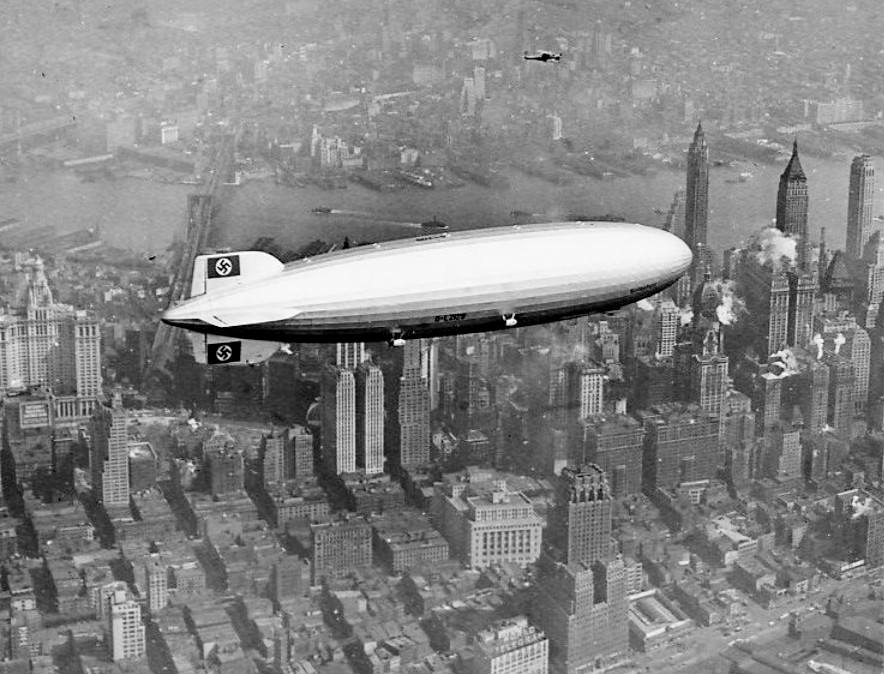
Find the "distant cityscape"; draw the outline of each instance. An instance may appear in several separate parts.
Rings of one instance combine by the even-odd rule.
[[[884,640],[884,222],[876,164],[884,152],[884,69],[872,1],[846,5],[763,3],[601,3],[590,21],[570,2],[349,2],[350,11],[307,1],[125,8],[78,0],[34,11],[10,8],[1,58],[14,64],[0,87],[0,180],[25,192],[35,176],[59,174],[108,187],[134,178],[158,185],[192,185],[174,243],[150,253],[113,248],[93,220],[62,231],[12,218],[0,219],[0,673],[585,674],[592,672],[880,673]],[[672,288],[622,310],[543,326],[408,342],[399,349],[380,344],[293,344],[256,367],[198,366],[183,335],[157,321],[162,308],[187,295],[193,255],[220,245],[217,222],[240,184],[420,194],[472,185],[511,195],[519,173],[555,189],[586,178],[608,181],[674,170],[685,178],[658,224],[691,245],[695,264]],[[711,170],[728,166],[736,184],[756,180],[752,163],[782,171],[769,222],[736,247],[715,250]],[[808,155],[839,163],[849,180],[844,221],[810,232],[809,215],[832,192],[801,165]],[[265,233],[253,245],[286,261],[364,243],[331,235],[292,250]],[[59,32],[58,54],[46,56],[28,35]],[[523,51],[549,48],[563,54],[561,63],[526,62]],[[621,219],[617,213],[569,213],[566,219]],[[531,222],[544,215],[512,210],[512,222]],[[304,215],[323,219],[336,209],[321,205]],[[703,31],[715,21],[734,30]]]

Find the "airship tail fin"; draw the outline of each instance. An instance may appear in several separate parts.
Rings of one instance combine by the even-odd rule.
[[[278,351],[285,348],[284,344],[271,342],[238,339],[209,334],[187,333],[193,348],[193,353],[195,361],[202,364],[215,365],[254,365],[265,361]]]
[[[283,263],[270,254],[259,251],[241,251],[236,252],[202,255],[197,255],[194,260],[192,278],[189,296],[190,298],[233,288],[246,282],[250,282],[278,274],[284,267]]]

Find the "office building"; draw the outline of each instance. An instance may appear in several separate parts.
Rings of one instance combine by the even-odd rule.
[[[403,349],[403,368],[399,383],[399,402],[398,409],[400,450],[399,459],[401,466],[417,466],[428,463],[430,458],[430,399],[429,382],[424,373],[424,353],[429,351],[424,348],[424,340],[413,340],[406,343]]]
[[[555,558],[566,564],[583,563],[588,566],[596,560],[610,559],[615,548],[611,537],[613,503],[606,474],[596,464],[588,464],[580,468],[567,467],[562,470],[557,482],[555,504],[551,511],[547,530],[546,545],[547,550],[556,550]]]
[[[328,364],[323,371],[321,382],[321,436],[322,456],[327,469],[337,474],[356,472],[356,387],[354,374],[352,370]]]
[[[127,590],[117,590],[108,598],[109,614],[109,629],[111,657],[114,661],[118,661],[142,657],[146,652],[145,629],[142,621],[140,604],[128,596]]]
[[[783,481],[801,477],[803,473],[802,450],[798,429],[787,429],[779,426],[770,430],[764,437],[764,464],[763,468],[765,477]]]
[[[236,441],[230,434],[217,430],[214,434],[204,442],[203,451],[204,462],[209,471],[210,489],[213,496],[217,497],[239,493],[244,489],[244,461],[242,448],[238,447]]]
[[[523,493],[508,489],[505,480],[483,480],[481,481],[438,483],[434,485],[433,507],[434,523],[449,543],[450,553],[470,568],[479,569],[507,562],[523,565],[534,563],[540,555],[543,520],[534,510],[532,503]]]
[[[417,509],[399,507],[371,517],[370,522],[374,534],[375,560],[393,574],[403,573],[412,568],[436,564],[449,559],[449,546],[446,540],[430,523],[426,516]]]
[[[868,568],[875,568],[884,564],[884,502],[862,489],[852,489],[835,495],[835,520],[837,529],[836,534],[842,542],[842,549],[848,562],[863,560]]]
[[[738,489],[746,488],[752,476],[752,457],[755,445],[756,416],[752,409],[752,402],[749,396],[737,390],[730,390],[726,397],[722,422],[722,432],[725,457],[725,469],[728,480]]]
[[[384,472],[384,381],[380,368],[369,362],[364,362],[357,366],[355,380],[356,387],[355,414],[356,463],[368,476]]]
[[[313,434],[305,426],[295,425],[288,429],[291,446],[286,455],[286,460],[291,460],[291,464],[287,463],[285,472],[287,479],[297,479],[308,478],[314,476],[314,455],[313,451],[314,443]]]
[[[684,240],[696,253],[699,246],[706,246],[707,242],[708,199],[709,179],[709,153],[702,126],[698,123],[693,139],[688,151],[687,166],[685,217],[685,229]]]
[[[11,282],[16,283],[9,307],[0,313],[0,396],[38,386],[48,387],[53,393],[56,423],[79,425],[87,422],[101,394],[102,381],[101,370],[100,332],[97,318],[92,313],[55,302],[40,258],[28,259],[17,253]]]
[[[798,155],[797,139],[793,144],[793,150],[790,160],[780,177],[776,205],[776,227],[782,232],[793,237],[797,240],[797,265],[799,270],[805,271],[809,262],[808,215],[808,193],[807,178],[802,168]]]
[[[115,506],[128,507],[130,494],[127,423],[127,416],[122,407],[121,397],[115,394],[111,408],[102,404],[93,411],[90,427],[91,434],[90,461],[93,494],[106,507]]]
[[[625,563],[620,557],[607,561],[597,561],[590,565],[580,563],[562,564],[544,553],[538,571],[536,600],[532,606],[533,620],[549,638],[550,670],[564,674],[584,674],[605,668],[628,653],[628,605]]]
[[[839,434],[846,437],[850,436],[855,407],[853,397],[855,386],[855,376],[853,362],[844,356],[833,352],[824,352],[823,361],[829,368],[829,382],[827,420],[829,425]]]
[[[570,422],[583,420],[590,416],[601,414],[604,408],[604,402],[603,395],[604,391],[605,369],[597,364],[571,361],[565,364],[564,371],[564,400],[563,411],[565,416],[564,421]]]
[[[372,566],[372,531],[370,526],[365,520],[354,518],[345,520],[335,520],[327,522],[311,524],[312,584],[318,584],[324,578],[334,578],[346,576],[355,568]]]
[[[606,475],[611,494],[615,499],[640,493],[642,488],[642,458],[645,429],[634,417],[622,413],[614,415],[589,417],[585,422],[584,429],[583,456],[574,458],[577,465],[588,463],[596,464]]]
[[[851,163],[849,189],[847,221],[847,230],[845,251],[854,260],[858,260],[863,257],[866,244],[871,236],[875,189],[875,170],[871,158],[864,154],[855,157]]]
[[[274,429],[269,435],[265,435],[262,439],[262,451],[263,483],[265,487],[283,482],[287,479],[286,468],[286,453],[289,448],[287,429]]]
[[[784,410],[792,410],[797,406],[800,411],[804,427],[811,432],[818,432],[828,425],[828,414],[830,381],[828,365],[815,357],[823,354],[809,353],[802,349],[796,349],[795,354],[799,364],[799,373],[784,379],[783,406]]]
[[[547,674],[549,661],[549,643],[544,633],[528,623],[526,616],[518,616],[514,618],[497,621],[475,635],[474,644],[475,659],[473,670],[474,674]]]
[[[654,353],[663,358],[672,357],[680,322],[680,314],[678,308],[672,300],[663,300],[655,309],[654,324]]]
[[[149,612],[154,613],[166,607],[168,600],[169,589],[168,586],[168,567],[158,554],[152,554],[149,559],[145,562],[144,569],[147,594],[147,604]]]
[[[643,459],[643,479],[646,493],[653,495],[657,489],[674,489],[682,483],[715,478],[724,465],[724,459],[719,437],[720,419],[707,413],[696,406],[669,404],[638,412],[639,419],[644,423],[646,432]]]

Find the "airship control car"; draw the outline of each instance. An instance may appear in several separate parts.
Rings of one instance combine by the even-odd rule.
[[[267,358],[281,345],[296,342],[388,341],[397,346],[410,339],[511,328],[615,309],[652,295],[674,283],[691,266],[692,253],[682,240],[666,231],[637,224],[585,221],[508,226],[456,232],[442,232],[334,252],[285,264],[265,252],[251,251],[196,256],[189,299],[169,308],[161,317],[166,323],[197,333],[197,358],[210,363],[254,363]]]

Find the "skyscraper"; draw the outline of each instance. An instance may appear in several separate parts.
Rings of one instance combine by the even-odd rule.
[[[646,430],[643,472],[646,493],[653,494],[656,489],[675,489],[680,483],[714,478],[724,464],[720,438],[720,419],[694,406],[685,406],[670,404],[640,412],[639,416],[645,423]]]
[[[356,389],[354,374],[351,370],[328,364],[323,371],[321,382],[321,442],[323,459],[328,469],[337,474],[356,472],[356,425],[355,421]]]
[[[362,362],[356,370],[356,399],[355,412],[356,434],[356,458],[357,466],[363,469],[367,475],[382,473],[384,468],[384,381],[380,368],[369,362]]]
[[[602,669],[627,653],[628,643],[628,609],[626,569],[623,560],[619,556],[613,560],[597,561],[590,565],[580,563],[564,564],[545,554],[541,558],[537,579],[537,600],[531,605],[535,621],[548,637],[551,670],[565,674],[586,674],[597,669]]]
[[[640,493],[642,488],[642,456],[645,431],[642,425],[633,417],[625,414],[618,414],[611,416],[599,416],[587,418],[584,428],[584,451],[579,464],[590,462],[599,466],[608,477],[611,494],[615,499]]]
[[[109,628],[112,660],[117,661],[142,657],[146,651],[145,629],[141,616],[141,608],[138,602],[128,597],[127,590],[117,590],[108,598],[109,606]]]
[[[776,208],[776,226],[780,231],[797,239],[797,262],[799,270],[805,270],[808,263],[808,194],[807,179],[799,161],[797,140],[795,140],[791,157],[786,168],[780,176]]]
[[[556,499],[548,529],[548,546],[557,550],[556,558],[566,564],[582,563],[588,566],[596,560],[606,560],[612,558],[612,513],[613,503],[606,475],[598,465],[588,464],[581,468],[567,467],[561,471],[556,490]]]
[[[366,360],[365,349],[365,344],[361,342],[353,343],[336,343],[336,365],[345,369],[355,370],[360,364]]]
[[[846,252],[852,259],[857,260],[863,256],[865,246],[871,235],[874,202],[875,184],[875,171],[871,158],[864,154],[855,157],[851,163],[850,176],[847,221]]]
[[[581,420],[593,415],[601,414],[603,410],[603,394],[605,370],[597,364],[571,361],[565,365],[565,407],[570,420]]]
[[[114,397],[112,407],[101,405],[94,410],[90,426],[91,433],[90,464],[93,493],[106,506],[129,506],[129,475],[127,421],[126,413],[123,409],[120,397],[117,393]]]
[[[400,436],[400,465],[405,466],[415,466],[429,462],[430,430],[430,418],[429,414],[430,402],[429,382],[423,374],[423,364],[424,340],[413,340],[406,343],[403,349],[403,369],[400,381],[398,413]]]
[[[24,259],[17,254],[14,276],[20,277],[9,310],[0,311],[0,394],[5,394],[8,390],[40,385],[50,387],[56,397],[57,419],[67,421],[79,417],[81,421],[87,420],[101,392],[100,330],[94,314],[55,302],[40,258]]]
[[[667,299],[660,303],[655,310],[654,329],[655,353],[662,357],[667,358],[672,356],[680,321],[679,309],[672,300]]]
[[[148,610],[153,613],[158,611],[166,607],[168,600],[168,569],[164,560],[157,554],[152,554],[146,562],[144,570],[147,594],[147,600]]]
[[[688,151],[685,214],[685,241],[696,253],[698,245],[706,246],[707,240],[708,194],[709,176],[709,154],[701,124],[699,122]]]

